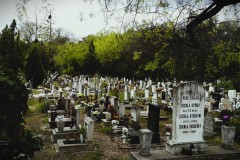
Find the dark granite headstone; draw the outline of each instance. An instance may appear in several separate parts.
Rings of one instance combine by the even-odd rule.
[[[214,102],[212,108],[214,109],[218,109],[219,108],[219,104],[222,97],[220,93],[214,93],[213,92],[212,97],[215,101],[215,104]]]
[[[148,129],[152,131],[153,132],[152,139],[152,143],[160,143],[159,125],[160,113],[160,107],[156,105],[152,104],[149,104],[148,120]]]
[[[166,100],[166,92],[164,91],[162,91],[162,100]]]

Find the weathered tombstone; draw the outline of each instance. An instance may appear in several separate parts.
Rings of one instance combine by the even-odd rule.
[[[51,88],[51,94],[53,94],[54,96],[55,90],[55,85],[52,85]]]
[[[149,98],[149,90],[146,89],[145,92],[145,99],[148,100]]]
[[[229,99],[233,104],[234,102],[234,98],[235,100],[237,93],[236,95],[236,90],[228,90],[228,95]]]
[[[86,86],[84,86],[83,93],[84,97],[88,96],[87,95],[87,90]]]
[[[114,108],[115,110],[117,106],[117,102],[118,98],[116,96],[112,96],[110,99],[111,104]]]
[[[139,130],[140,134],[140,138],[139,136],[140,142],[140,149],[139,154],[145,157],[150,156],[150,150],[152,138],[152,131],[151,131],[148,129],[141,129]]]
[[[156,85],[152,85],[152,93],[156,93]]]
[[[148,124],[147,122],[148,129],[152,131],[153,132],[152,139],[152,143],[159,143],[160,141],[159,127],[160,113],[160,107],[158,105],[152,104],[147,105],[149,106],[148,117]]]
[[[148,106],[147,104],[146,111],[140,111],[140,116],[143,117],[148,117],[149,108],[149,104]]]
[[[152,98],[152,104],[153,104],[157,105],[158,103],[158,99],[157,101],[158,96],[156,95],[159,95],[155,92],[154,91]]]
[[[139,89],[141,90],[143,87],[143,82],[144,81],[140,80]]]
[[[204,129],[203,127],[204,132],[204,136],[207,137],[213,137],[214,132],[214,128],[213,124],[214,126],[214,121],[213,114],[210,112],[208,112],[206,116],[204,118]]]
[[[124,117],[125,113],[125,108],[124,104],[119,104],[119,117],[122,117],[120,118]]]
[[[196,82],[190,81],[192,82],[182,82],[177,84],[173,89],[173,110],[172,119],[173,123],[172,130],[172,140],[167,141],[166,150],[172,154],[177,154],[181,152],[185,148],[189,148],[190,145],[200,149],[203,150],[204,143],[203,138],[204,113],[204,87]]]
[[[131,91],[130,98],[134,100],[136,100],[136,89],[131,89]]]
[[[128,101],[129,100],[128,93],[128,88],[129,87],[125,86],[124,93],[124,101]]]
[[[79,80],[79,93],[82,94],[83,94],[83,85]]]
[[[131,109],[131,111],[132,121],[137,122],[135,123],[139,124],[140,118],[140,107],[139,107],[135,105],[133,105]]]
[[[86,137],[87,141],[93,141],[94,126],[94,121],[89,117],[85,117],[84,120],[84,125],[86,128]]]
[[[75,107],[76,115],[76,126],[79,126],[80,122],[80,105],[76,105]]]
[[[226,99],[222,99],[221,103],[222,105],[221,104],[222,108],[219,108],[222,110],[226,109],[232,111],[233,110],[232,106],[232,102],[230,100]]]

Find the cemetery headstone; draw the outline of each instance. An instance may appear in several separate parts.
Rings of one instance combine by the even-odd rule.
[[[233,110],[232,106],[232,102],[230,100],[226,99],[222,99],[221,103],[222,105],[221,111],[222,110],[226,109],[232,111]]]
[[[237,96],[236,90],[228,90],[228,95],[229,99],[233,104],[234,102],[234,101],[236,97],[236,94]]]
[[[93,141],[94,126],[94,121],[89,117],[85,117],[84,120],[84,125],[86,128],[86,137],[87,141]]]
[[[125,108],[124,104],[119,104],[119,117],[122,117],[120,118],[124,117],[125,113]]]
[[[176,154],[181,152],[183,148],[190,147],[188,146],[192,145],[196,148],[201,148],[204,144],[203,137],[204,115],[204,89],[202,85],[192,81],[188,82],[182,82],[173,87],[173,108],[172,119],[173,123],[172,128],[172,140],[167,141],[166,150],[172,154]]]
[[[214,121],[213,114],[210,112],[208,112],[206,116],[204,118],[204,129],[203,127],[204,132],[204,136],[207,137],[213,137],[214,132],[214,128],[213,124],[214,126]]]
[[[160,141],[159,127],[160,113],[160,107],[157,105],[153,104],[149,104],[148,107],[148,124],[147,122],[148,129],[152,131],[153,132],[152,139],[152,143],[159,143]]]
[[[152,131],[151,131],[148,129],[141,129],[139,130],[140,134],[140,150],[139,154],[145,157],[150,156],[150,150],[152,138]]]

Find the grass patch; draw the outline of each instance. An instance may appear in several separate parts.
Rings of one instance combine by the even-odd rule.
[[[220,136],[217,136],[213,137],[206,137],[203,139],[209,143],[209,144],[214,145],[221,145],[222,139],[222,137]]]
[[[39,99],[32,98],[30,99],[28,99],[28,106],[38,106],[40,104],[38,100]]]
[[[104,159],[104,155],[103,152],[97,151],[98,152],[93,152],[87,153],[84,157],[85,160],[103,160]]]
[[[111,135],[112,133],[112,127],[102,127],[101,129],[100,127],[100,132],[105,133],[103,134]]]
[[[32,90],[33,95],[34,94],[39,94],[43,92],[39,90],[38,90]]]

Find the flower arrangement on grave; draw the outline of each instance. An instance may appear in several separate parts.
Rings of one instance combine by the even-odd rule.
[[[82,143],[84,143],[86,138],[86,130],[85,126],[79,125],[80,141]]]
[[[86,127],[81,125],[79,125],[78,131],[80,135],[82,134],[85,139],[86,136]]]
[[[232,148],[234,141],[235,134],[236,130],[236,127],[234,126],[232,126],[231,120],[232,112],[229,110],[222,110],[220,115],[223,121],[223,125],[221,126],[222,140],[222,147],[228,149],[232,149]]]
[[[223,121],[223,125],[227,126],[231,126],[231,122],[230,124],[231,121],[230,121],[232,114],[233,113],[229,110],[222,110],[220,114],[220,116]]]
[[[165,131],[166,133],[170,133],[171,135],[172,131],[172,128],[170,126],[166,125],[165,126]]]

